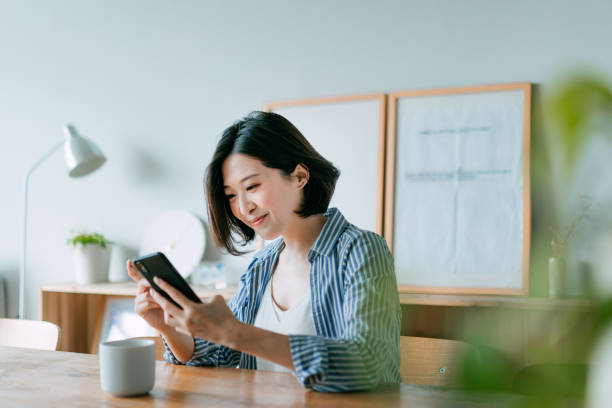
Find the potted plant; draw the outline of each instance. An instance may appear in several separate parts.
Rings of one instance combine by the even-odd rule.
[[[75,272],[75,279],[77,284],[88,284],[107,281],[110,258],[110,246],[113,242],[105,238],[102,234],[96,233],[79,232],[67,240],[68,245],[73,247],[72,259]]]

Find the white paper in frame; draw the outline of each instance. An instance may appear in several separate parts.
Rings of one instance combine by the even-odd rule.
[[[529,291],[530,208],[530,112],[531,86],[528,82],[515,84],[398,92],[391,93],[389,99],[385,201],[385,237],[394,255],[399,292],[526,295]]]
[[[340,169],[341,174],[329,207],[338,207],[348,221],[361,228],[373,231],[382,235],[383,225],[383,215],[386,106],[386,94],[353,95],[327,98],[272,102],[267,104],[263,110],[280,114],[292,122],[318,152]]]

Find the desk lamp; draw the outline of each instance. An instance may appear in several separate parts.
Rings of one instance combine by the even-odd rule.
[[[64,145],[65,159],[69,177],[77,178],[88,174],[96,170],[105,163],[106,158],[97,146],[92,142],[81,136],[73,125],[68,124],[63,128],[65,139],[57,143],[32,166],[27,173],[25,179],[25,194],[24,211],[23,238],[22,259],[20,273],[19,318],[24,320],[25,314],[25,284],[26,262],[27,230],[28,194],[29,179],[33,172],[50,156]]]

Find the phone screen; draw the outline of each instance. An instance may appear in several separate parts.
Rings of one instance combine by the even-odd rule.
[[[151,285],[158,292],[169,301],[181,309],[183,308],[164,291],[159,288],[152,279],[156,276],[174,287],[189,299],[197,303],[201,303],[201,301],[182,276],[178,272],[162,252],[157,252],[133,260],[134,265],[139,272]]]

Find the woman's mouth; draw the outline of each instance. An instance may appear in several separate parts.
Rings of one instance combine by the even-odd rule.
[[[251,221],[251,225],[254,227],[256,227],[260,225],[264,220],[267,215],[267,214],[264,215],[255,219]]]

